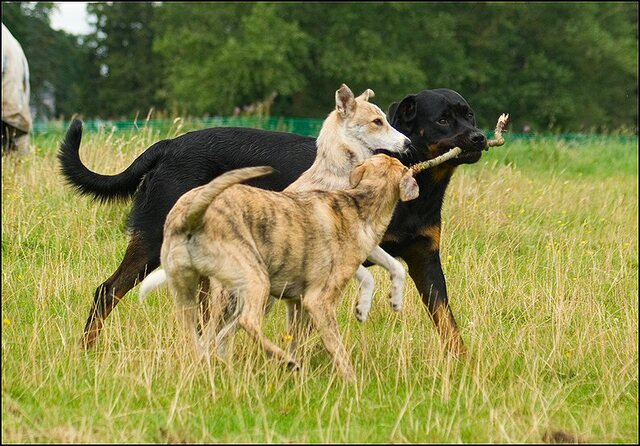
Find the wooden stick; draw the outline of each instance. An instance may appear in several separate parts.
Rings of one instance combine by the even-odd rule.
[[[410,168],[414,176],[423,171],[443,163],[458,156],[463,151],[458,147],[454,147],[444,154],[432,159],[411,166]],[[510,116],[507,114],[501,114],[496,125],[494,138],[488,141],[486,151],[490,147],[500,146],[504,144],[504,138],[502,134]]]

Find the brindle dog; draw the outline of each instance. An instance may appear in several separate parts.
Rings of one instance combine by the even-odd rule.
[[[234,170],[182,196],[167,216],[161,253],[161,262],[185,328],[198,356],[206,354],[208,346],[201,346],[197,330],[198,284],[209,276],[236,297],[236,314],[218,336],[224,336],[236,322],[271,355],[285,362],[293,369],[300,368],[294,357],[267,339],[261,328],[263,317],[270,300],[277,298],[299,300],[318,331],[340,374],[349,381],[355,380],[354,370],[339,333],[336,312],[341,292],[357,269],[383,237],[398,200],[407,201],[417,198],[419,190],[410,170],[396,159],[380,154],[372,157],[355,168],[350,177],[351,189],[336,191],[272,192],[236,183],[273,172],[271,167],[257,167]],[[217,326],[217,321],[211,321],[210,326]]]

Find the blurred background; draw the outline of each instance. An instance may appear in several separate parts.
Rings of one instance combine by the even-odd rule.
[[[128,120],[152,115],[157,118],[192,117],[278,117],[323,119],[334,107],[334,92],[344,81],[357,94],[369,87],[376,92],[374,102],[386,110],[389,104],[424,89],[445,87],[456,90],[471,102],[482,128],[491,128],[501,112],[511,113],[513,132],[533,133],[568,132],[637,134],[638,106],[638,3],[186,3],[145,2],[137,3],[88,3],[74,34],[59,28],[59,4],[47,2],[2,2],[2,22],[22,46],[29,64],[33,126],[52,120],[67,120],[76,113],[85,119]]]

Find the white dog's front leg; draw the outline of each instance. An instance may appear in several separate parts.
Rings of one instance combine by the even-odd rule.
[[[370,254],[367,259],[371,262],[383,267],[389,271],[391,283],[390,303],[394,311],[399,311],[402,307],[404,299],[404,293],[406,274],[404,267],[400,262],[387,253],[381,248],[378,245]]]
[[[363,322],[367,319],[371,306],[375,284],[373,276],[369,271],[369,270],[362,265],[360,265],[356,272],[355,277],[360,283],[360,292],[357,306],[356,307],[356,316],[359,321]]]

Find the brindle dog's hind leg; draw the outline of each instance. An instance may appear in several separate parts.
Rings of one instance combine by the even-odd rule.
[[[178,273],[168,277],[168,283],[174,297],[176,305],[177,316],[181,324],[182,343],[179,348],[186,347],[196,361],[200,360],[208,354],[208,350],[197,332],[197,324],[199,309],[197,291],[201,278],[195,269],[185,268]]]
[[[212,291],[210,285],[210,280],[204,277],[200,282],[198,293],[198,299],[200,306],[200,313],[198,318],[197,331],[199,335],[203,335],[205,333],[205,329],[212,315],[211,312],[216,310],[211,308],[215,303],[211,297]]]
[[[208,292],[205,297],[201,291],[201,305],[203,312],[200,322],[202,325],[202,332],[208,346],[214,338],[216,341],[216,347],[221,358],[225,359],[227,351],[226,347],[227,343],[226,338],[234,332],[238,314],[237,309],[237,297],[235,292],[231,293],[224,288],[215,278],[207,278],[207,284]],[[205,304],[202,299],[206,299],[206,307]]]

